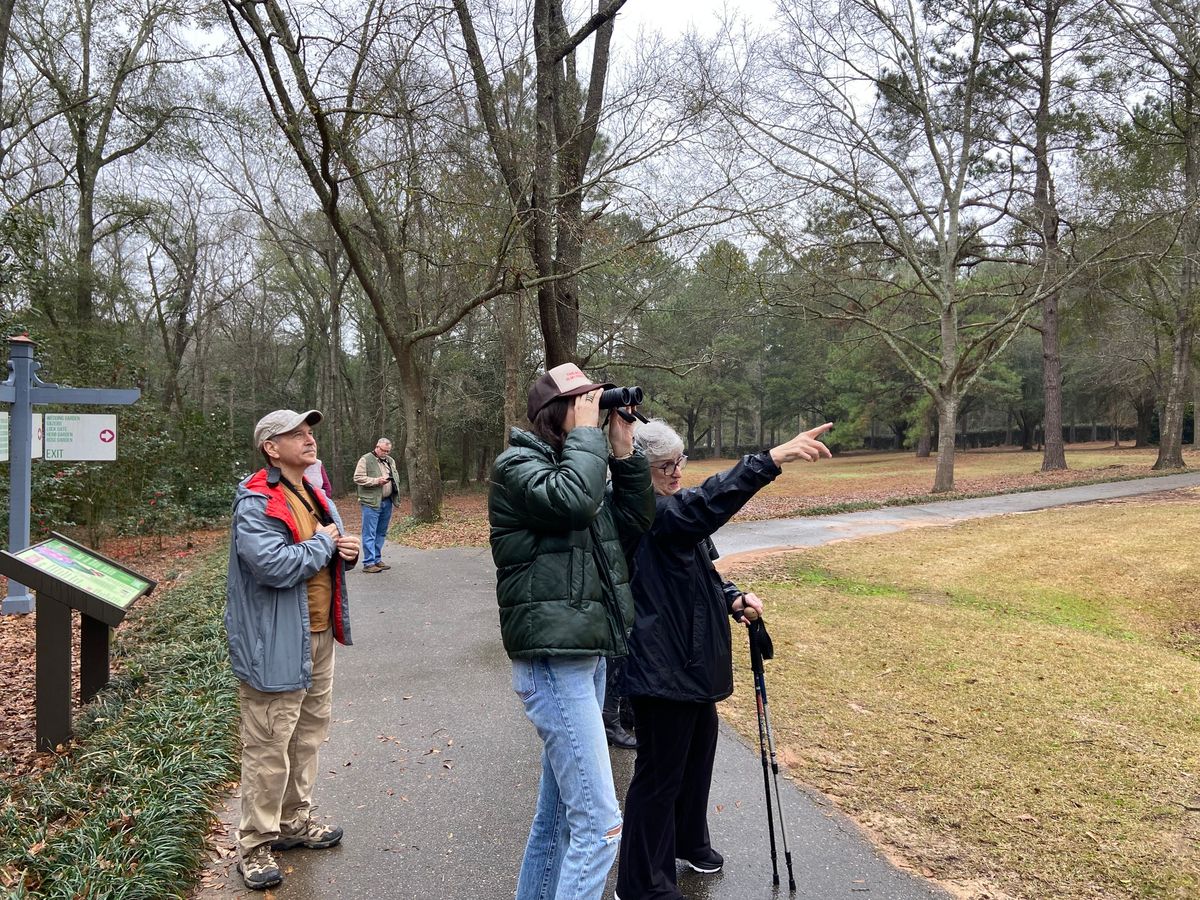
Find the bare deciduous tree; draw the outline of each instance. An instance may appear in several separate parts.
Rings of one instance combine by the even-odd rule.
[[[616,14],[627,0],[609,0],[572,34],[568,29],[562,0],[534,0],[532,15],[535,67],[536,136],[531,171],[525,168],[519,134],[504,125],[467,0],[454,0],[476,87],[478,104],[488,133],[490,145],[523,231],[526,246],[538,275],[545,279],[536,292],[547,367],[575,359],[579,322],[579,301],[574,274],[580,267],[583,254],[583,206],[585,175],[594,148],[608,74],[609,52]],[[595,34],[586,98],[580,96],[576,48]]]
[[[1025,326],[1033,310],[1089,259],[1064,272],[1041,266],[1041,277],[1031,286],[1012,263],[1022,261],[1007,234],[1016,208],[1030,191],[1023,185],[1024,161],[1010,132],[1006,49],[990,38],[1003,5],[997,0],[973,0],[957,5],[855,0],[833,9],[817,0],[789,4],[784,29],[772,47],[751,47],[737,82],[713,81],[728,120],[776,178],[773,189],[780,198],[775,217],[756,216],[761,231],[804,272],[803,291],[778,302],[870,328],[931,397],[938,417],[938,460],[933,491],[952,491],[958,410],[965,394]]]
[[[511,235],[506,229],[480,228],[477,248],[460,240],[458,257],[444,256],[439,245],[448,232],[466,233],[479,202],[473,181],[451,177],[457,167],[470,167],[473,147],[461,139],[473,129],[458,117],[466,110],[434,51],[444,45],[445,12],[417,2],[388,7],[373,2],[358,11],[295,6],[278,1],[225,0],[228,16],[280,130],[286,137],[370,304],[399,370],[406,425],[405,459],[415,518],[426,522],[440,515],[441,483],[429,381],[434,339],[448,331],[470,311],[517,286],[505,268]],[[478,251],[487,261],[478,263],[469,251]]]
[[[186,81],[177,75],[177,65],[196,58],[194,52],[182,44],[175,34],[193,11],[177,0],[152,0],[139,8],[104,0],[83,0],[77,3],[55,2],[22,5],[20,27],[12,36],[16,47],[54,93],[50,108],[32,118],[58,118],[65,124],[68,138],[61,164],[76,189],[74,319],[84,326],[93,320],[94,256],[98,241],[131,223],[129,211],[97,209],[99,179],[104,169],[141,151],[186,107]]]

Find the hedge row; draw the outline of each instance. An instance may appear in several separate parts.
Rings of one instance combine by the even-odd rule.
[[[201,865],[201,853],[212,810],[226,784],[237,777],[236,684],[230,672],[221,618],[224,595],[224,570],[215,556],[195,574],[157,599],[133,625],[121,629],[114,656],[120,659],[122,672],[84,713],[71,749],[42,774],[0,784],[0,895],[13,898],[155,898],[186,896]]]

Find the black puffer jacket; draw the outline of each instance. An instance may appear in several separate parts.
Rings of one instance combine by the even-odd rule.
[[[497,593],[503,642],[508,655],[514,659],[547,656],[623,656],[626,651],[626,636],[633,619],[633,603],[628,584],[625,553],[648,528],[655,508],[647,459],[638,452],[623,460],[611,458],[604,433],[598,427],[578,427],[567,435],[561,455],[528,431],[512,429],[509,448],[494,461],[489,498],[491,549],[497,568]],[[611,470],[612,480],[606,490],[605,469]],[[607,576],[597,565],[598,558],[604,559]]]
[[[729,620],[732,604],[740,592],[717,574],[711,562],[709,537],[728,521],[754,494],[782,472],[766,451],[746,456],[728,471],[714,475],[697,487],[656,499],[654,523],[638,544],[632,558],[632,587],[636,612],[625,676],[625,694],[681,701],[716,702],[732,694],[732,661]]]

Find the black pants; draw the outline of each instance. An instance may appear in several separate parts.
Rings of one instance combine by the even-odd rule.
[[[633,776],[626,796],[616,891],[621,900],[682,900],[676,884],[676,857],[685,858],[710,849],[707,810],[717,739],[718,718],[714,702],[682,702],[635,696],[632,701],[637,724],[638,746]]]

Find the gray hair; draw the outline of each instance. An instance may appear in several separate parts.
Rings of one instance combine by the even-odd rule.
[[[684,449],[684,442],[678,433],[662,419],[653,419],[636,429],[633,436],[634,446],[652,461],[673,457],[682,453]]]

